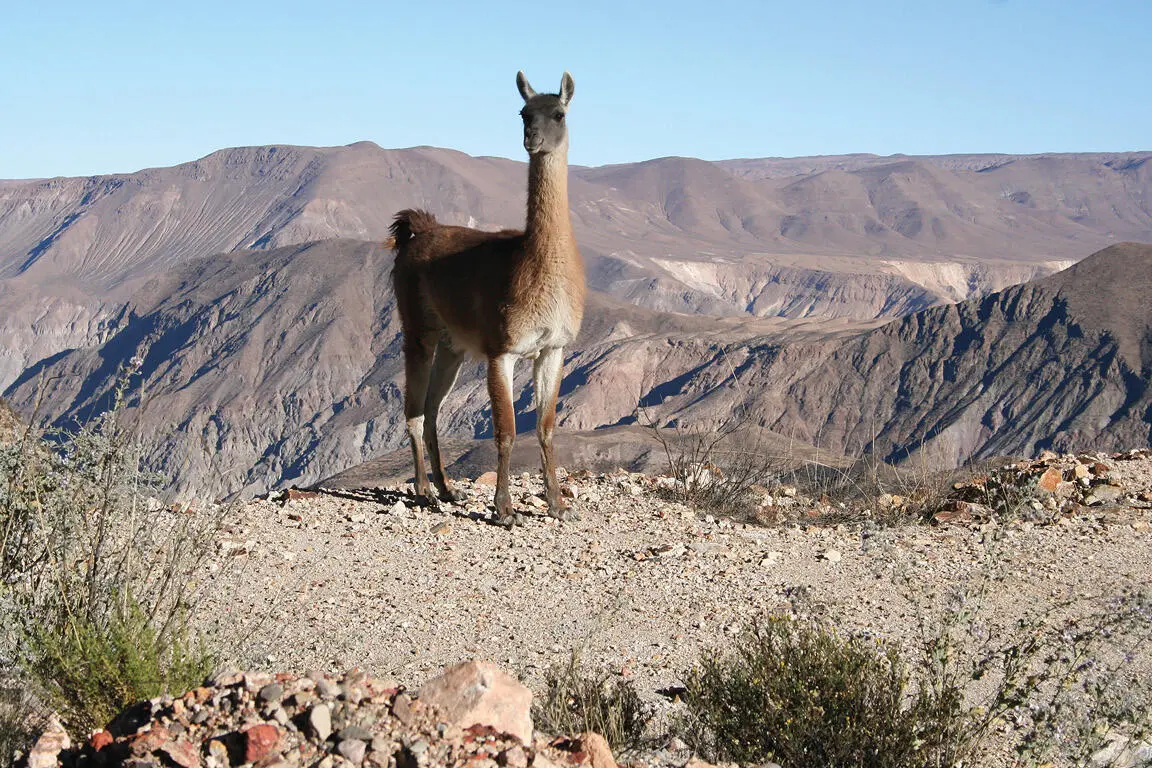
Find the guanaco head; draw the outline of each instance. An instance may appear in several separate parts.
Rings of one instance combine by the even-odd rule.
[[[569,103],[574,92],[574,82],[572,77],[567,71],[563,75],[559,94],[539,94],[530,86],[524,73],[520,71],[517,76],[518,89],[525,102],[521,112],[524,128],[524,146],[530,155],[545,154],[567,147],[568,138],[565,118]]]

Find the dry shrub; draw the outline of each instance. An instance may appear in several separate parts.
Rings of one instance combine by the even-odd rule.
[[[631,682],[617,678],[608,671],[589,672],[582,667],[578,653],[573,650],[567,662],[553,666],[544,673],[545,693],[533,705],[533,716],[537,727],[544,732],[556,735],[574,735],[589,731],[601,734],[615,751],[636,750],[645,744],[645,731],[653,716],[652,709],[642,702]]]
[[[939,760],[950,751],[951,722],[956,702],[918,695],[909,700],[909,672],[894,651],[868,639],[842,636],[815,623],[780,617],[758,619],[739,636],[728,654],[703,654],[697,667],[687,674],[685,701],[690,713],[681,726],[686,740],[710,759],[750,764],[772,761],[785,765],[904,767],[951,764]]]
[[[141,444],[123,420],[127,375],[116,388],[110,409],[71,433],[53,433],[48,440],[29,430],[15,443],[0,449],[0,602],[8,619],[0,655],[9,658],[8,676],[40,696],[76,734],[101,726],[124,705],[165,692],[176,692],[197,684],[213,666],[213,655],[190,627],[190,615],[197,601],[196,571],[212,547],[225,510],[217,507],[177,508],[156,501],[161,479],[141,470]]]
[[[1152,753],[1146,742],[1152,730],[1152,683],[1148,678],[1152,640],[1152,600],[1140,593],[1125,593],[1087,611],[1069,613],[1069,605],[1040,607],[1002,633],[990,633],[980,603],[985,585],[954,590],[943,613],[920,617],[921,650],[908,663],[892,649],[869,638],[845,636],[810,619],[767,617],[751,623],[727,653],[706,652],[685,676],[687,713],[678,726],[685,739],[708,758],[750,764],[772,761],[785,765],[856,766],[931,768],[987,764],[995,758],[988,745],[993,732],[1027,764],[1115,766],[1142,764]]]
[[[27,752],[33,744],[47,721],[48,713],[36,697],[19,681],[5,680],[0,682],[0,766],[14,763],[17,755]]]

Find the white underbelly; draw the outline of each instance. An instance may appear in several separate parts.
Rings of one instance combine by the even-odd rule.
[[[572,342],[574,335],[565,324],[555,326],[543,326],[533,327],[521,333],[519,338],[514,339],[510,352],[524,358],[536,358],[543,349],[564,347]]]

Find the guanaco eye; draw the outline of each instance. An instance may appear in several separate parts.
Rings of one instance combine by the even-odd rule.
[[[553,114],[553,119],[558,122],[563,120],[566,114],[562,112],[557,112]]]

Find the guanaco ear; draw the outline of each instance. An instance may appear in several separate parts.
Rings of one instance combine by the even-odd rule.
[[[562,79],[560,92],[559,96],[562,103],[566,108],[574,93],[574,81],[569,72],[565,71]]]
[[[523,71],[519,71],[517,75],[517,84],[520,94],[525,102],[531,98],[536,95],[536,91],[531,87]]]

